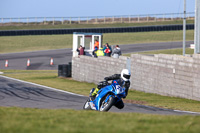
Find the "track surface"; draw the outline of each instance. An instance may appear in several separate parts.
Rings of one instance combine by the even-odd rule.
[[[70,49],[59,49],[57,50],[38,51],[30,52],[19,53],[5,54],[0,54],[0,69],[9,69],[28,70],[57,70],[59,64],[66,64],[69,62],[71,62],[72,54],[72,50]],[[122,53],[126,53],[137,52],[154,50],[167,49],[181,48],[182,46],[182,42],[165,42],[161,43],[156,43],[142,44],[138,44],[120,45],[120,46]],[[30,59],[31,65],[32,66],[27,67],[26,64],[28,59]],[[50,66],[50,59],[53,58],[54,60],[54,65],[52,66]],[[9,67],[5,68],[4,66],[5,64],[5,60],[8,60],[8,63]],[[189,47],[189,44],[191,44],[194,42],[192,41],[188,41],[186,47]]]
[[[83,105],[87,99],[87,97],[74,94],[71,94],[67,92],[62,92],[43,87],[37,85],[33,85],[29,83],[26,83],[0,75],[0,106],[14,106],[18,107],[39,108],[57,109],[61,108],[70,109],[74,109],[78,110],[82,109]],[[198,115],[194,113],[184,112],[179,112],[171,110],[152,107],[134,104],[130,104],[126,103],[124,109],[120,110],[114,107],[112,107],[110,111],[113,112],[132,112],[145,113],[156,114],[175,115],[183,115],[187,114]]]

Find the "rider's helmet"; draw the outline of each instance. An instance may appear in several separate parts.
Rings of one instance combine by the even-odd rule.
[[[131,74],[129,70],[127,69],[123,69],[121,72],[121,78],[125,81],[129,81],[129,80],[131,76]]]

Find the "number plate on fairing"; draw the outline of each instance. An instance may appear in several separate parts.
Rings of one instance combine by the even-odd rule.
[[[124,87],[123,89],[120,85],[116,85],[116,93],[119,94],[123,93],[124,91]]]

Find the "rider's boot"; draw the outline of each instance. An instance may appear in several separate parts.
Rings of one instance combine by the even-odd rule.
[[[97,94],[99,90],[98,88],[93,89],[95,88],[93,88],[90,92],[90,97],[89,95],[91,101],[92,100],[93,101],[96,97]]]
[[[93,93],[95,90],[95,88],[92,88],[89,95],[91,101],[93,101],[95,99],[96,95],[94,97]]]

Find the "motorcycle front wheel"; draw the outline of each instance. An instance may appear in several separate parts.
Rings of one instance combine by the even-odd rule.
[[[91,110],[91,107],[89,103],[89,98],[85,103],[83,107],[84,110]]]
[[[99,111],[103,111],[104,112],[109,110],[113,105],[115,101],[114,97],[110,95],[108,95],[102,102],[101,106],[100,107]],[[108,96],[109,98],[106,103],[106,100]]]

